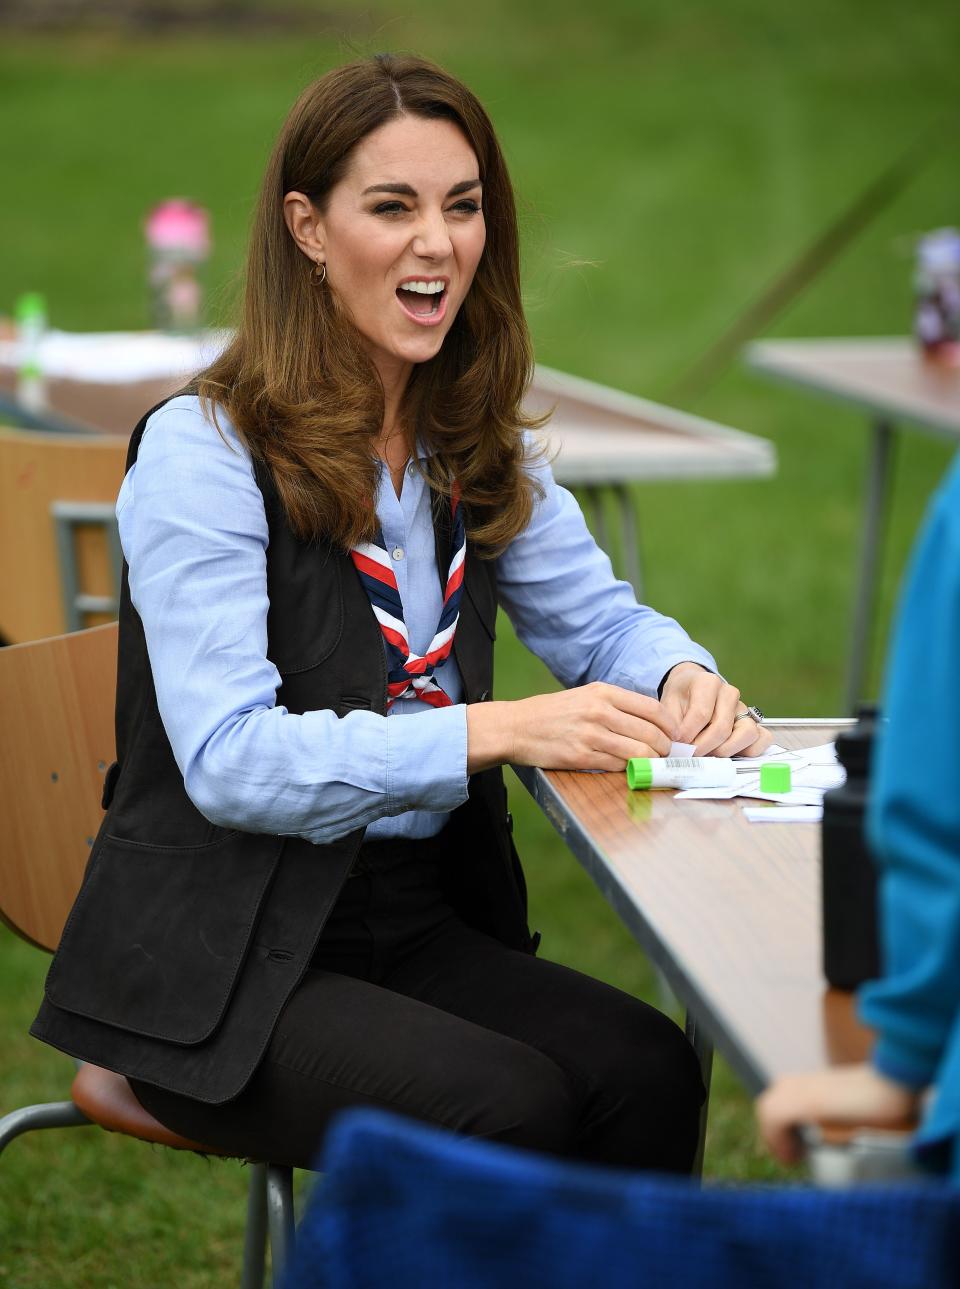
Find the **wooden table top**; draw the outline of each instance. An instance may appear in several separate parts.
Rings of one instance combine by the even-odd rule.
[[[870,1036],[855,1020],[851,995],[828,989],[821,970],[820,827],[812,824],[749,824],[742,815],[742,801],[675,800],[672,792],[630,792],[623,775],[514,769],[681,1000],[695,1015],[751,1093],[758,1093],[779,1074],[865,1058]],[[781,747],[796,748],[831,741],[844,721],[768,723]]]
[[[775,378],[860,406],[881,418],[902,420],[951,438],[960,437],[960,370],[924,359],[912,338],[883,338],[763,341],[750,345],[745,354],[748,365]]]

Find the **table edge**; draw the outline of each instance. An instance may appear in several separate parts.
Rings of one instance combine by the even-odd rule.
[[[615,882],[602,854],[597,851],[541,768],[511,765],[511,769],[648,957],[659,969],[679,1001],[703,1027],[751,1096],[756,1096],[770,1084],[770,1073],[749,1059],[695,982],[664,946],[639,905]],[[794,729],[848,728],[856,724],[856,718],[771,718],[763,724]]]

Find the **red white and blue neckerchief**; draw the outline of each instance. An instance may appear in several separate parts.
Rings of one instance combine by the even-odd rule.
[[[426,652],[422,656],[411,652],[402,603],[392,561],[379,524],[372,541],[361,544],[351,550],[351,558],[368,595],[386,645],[388,678],[387,691],[387,708],[401,697],[417,698],[435,707],[452,706],[452,701],[434,678],[434,668],[450,656],[458,621],[465,565],[466,539],[459,489],[454,485],[451,498],[451,557],[444,592],[443,605],[438,625]]]

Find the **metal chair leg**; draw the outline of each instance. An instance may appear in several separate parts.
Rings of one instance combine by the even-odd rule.
[[[267,1233],[267,1211],[266,1164],[255,1163],[250,1166],[250,1172],[241,1289],[263,1289]]]
[[[271,1252],[272,1272],[274,1289],[280,1289],[283,1272],[293,1251],[294,1241],[294,1208],[291,1166],[266,1165],[266,1203]]]
[[[292,1172],[290,1167],[258,1163],[251,1165],[241,1289],[263,1289],[266,1238],[269,1230],[274,1288],[279,1289],[282,1275],[293,1250],[295,1229]],[[22,1107],[0,1118],[0,1154],[13,1139],[30,1131],[75,1126],[94,1126],[71,1100]]]
[[[78,1126],[92,1126],[90,1120],[70,1101],[32,1105],[15,1110],[0,1118],[0,1154],[8,1143],[18,1136],[30,1131],[51,1128]]]

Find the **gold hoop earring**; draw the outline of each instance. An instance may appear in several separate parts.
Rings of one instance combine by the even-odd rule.
[[[319,259],[316,264],[311,268],[310,275],[310,280],[313,285],[318,286],[322,286],[326,280],[327,271],[325,262]]]

